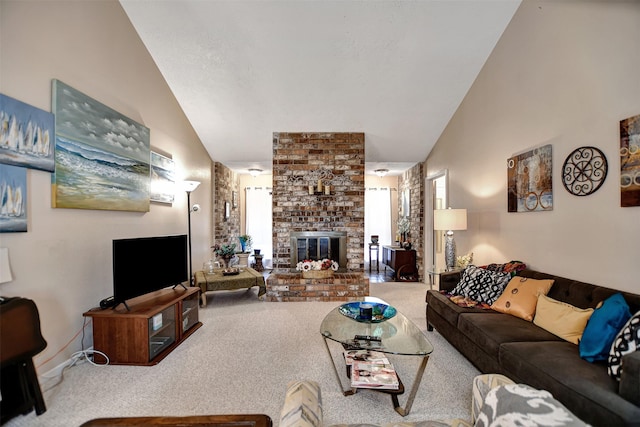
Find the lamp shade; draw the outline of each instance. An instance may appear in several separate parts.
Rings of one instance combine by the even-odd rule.
[[[0,283],[4,283],[9,282],[13,280],[9,260],[9,253],[8,248],[0,248]]]
[[[200,182],[196,181],[183,181],[182,185],[184,190],[185,191],[189,193],[195,190],[200,184]]]
[[[467,209],[439,209],[434,211],[434,229],[447,231],[450,230],[467,230]]]

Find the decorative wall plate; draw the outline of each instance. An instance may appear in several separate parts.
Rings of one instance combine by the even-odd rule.
[[[569,193],[578,196],[586,196],[592,194],[600,188],[606,178],[608,170],[608,165],[607,160],[603,152],[597,148],[588,146],[575,149],[566,159],[563,165],[562,174],[564,186]]]

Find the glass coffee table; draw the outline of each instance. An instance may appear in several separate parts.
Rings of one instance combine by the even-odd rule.
[[[433,351],[433,347],[421,330],[400,312],[396,312],[394,317],[378,323],[358,321],[341,313],[340,306],[332,310],[324,319],[321,324],[320,329],[328,353],[331,360],[338,383],[345,396],[354,394],[358,388],[344,389],[335,362],[328,344],[328,339],[341,344],[345,348],[351,349],[374,350],[389,354],[419,357],[422,359],[411,388],[404,409],[400,405],[397,396],[405,391],[401,383],[400,390],[377,390],[390,393],[394,408],[400,415],[404,416],[408,415],[423,376],[430,355]]]

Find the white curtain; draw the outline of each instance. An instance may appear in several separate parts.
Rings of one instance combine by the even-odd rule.
[[[391,189],[388,187],[380,187],[378,188],[367,188],[365,192],[365,216],[364,257],[365,261],[369,262],[369,247],[368,245],[371,241],[371,235],[379,235],[379,245],[391,245]]]
[[[245,189],[246,201],[246,234],[252,236],[253,243],[252,249],[260,249],[263,256],[263,266],[269,268],[272,266],[272,238],[272,198],[271,193],[272,189],[267,187],[248,187]]]

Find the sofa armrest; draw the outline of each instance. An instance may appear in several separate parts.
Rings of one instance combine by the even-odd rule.
[[[444,272],[440,273],[439,286],[439,290],[449,291],[453,290],[460,281],[462,276],[462,271],[452,271],[448,272]]]
[[[281,427],[321,427],[323,422],[321,391],[319,384],[317,382],[308,380],[300,380],[288,382],[284,403],[282,407],[279,425]]]
[[[621,397],[637,406],[640,406],[640,351],[637,351],[624,356],[622,360],[622,365],[623,367],[620,380],[619,389],[619,393]]]

